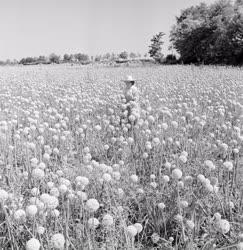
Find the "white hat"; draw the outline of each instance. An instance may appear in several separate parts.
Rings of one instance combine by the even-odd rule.
[[[131,75],[129,75],[126,77],[127,78],[122,81],[127,82],[134,82],[136,80],[134,79],[133,78]]]

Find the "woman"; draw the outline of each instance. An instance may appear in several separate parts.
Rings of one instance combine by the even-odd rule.
[[[124,90],[125,104],[125,112],[124,112],[129,124],[135,124],[138,119],[139,119],[140,115],[139,95],[139,91],[137,87],[135,85],[135,78],[134,80],[132,76],[127,76],[127,78],[122,82],[125,82],[126,85]]]

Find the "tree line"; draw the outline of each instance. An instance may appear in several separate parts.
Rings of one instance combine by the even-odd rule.
[[[68,54],[67,53],[62,56],[53,53],[48,56],[30,57],[25,57],[18,61],[16,60],[10,61],[9,59],[5,61],[0,61],[0,65],[10,65],[21,64],[25,65],[44,64],[49,64],[53,63],[57,64],[64,63],[74,63],[87,64],[92,62],[113,61],[121,59],[122,60],[141,58],[143,56],[139,53],[136,53],[132,52],[128,53],[127,51],[121,51],[123,52],[117,54],[113,53],[106,53],[102,55],[90,56],[84,53]],[[145,54],[144,57],[148,57],[148,54]]]

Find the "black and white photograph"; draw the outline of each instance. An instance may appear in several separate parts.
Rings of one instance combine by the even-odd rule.
[[[243,250],[243,0],[0,0],[0,250]]]

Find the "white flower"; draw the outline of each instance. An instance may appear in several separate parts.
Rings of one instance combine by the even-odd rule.
[[[26,207],[26,212],[27,216],[33,217],[37,214],[38,210],[36,205],[30,205]]]
[[[54,196],[50,196],[46,204],[47,208],[51,209],[55,209],[59,204],[59,203],[58,199]]]
[[[39,189],[35,187],[33,189],[32,187],[31,193],[34,197],[35,196],[39,195]]]
[[[127,232],[129,236],[133,238],[134,237],[136,236],[138,232],[137,229],[134,225],[131,225],[127,227]]]
[[[206,167],[208,167],[210,171],[213,170],[215,170],[215,166],[212,161],[208,160],[207,159],[204,163]]]
[[[223,165],[228,171],[232,171],[233,167],[233,163],[229,161],[227,161],[223,163]]]
[[[53,218],[58,218],[60,214],[60,212],[56,209],[52,210],[51,211],[51,216],[55,217]]]
[[[130,179],[133,181],[131,182],[137,183],[138,181],[138,176],[134,174],[130,176]]]
[[[174,169],[172,172],[172,178],[177,179],[177,180],[181,178],[182,176],[182,171],[179,169]]]
[[[52,246],[56,249],[63,249],[64,247],[65,242],[65,238],[64,238],[63,234],[57,233],[58,234],[54,234],[51,238],[51,240]]]
[[[44,170],[46,168],[46,164],[44,162],[40,162],[38,166],[38,168]]]
[[[230,224],[227,220],[223,219],[221,219],[216,222],[216,226],[219,231],[224,234],[228,233],[230,230]]]
[[[51,187],[50,194],[53,196],[58,197],[60,193],[59,192],[58,188],[54,187],[52,189]]]
[[[165,175],[162,177],[164,182],[167,183],[168,183],[170,179],[169,176]]]
[[[34,238],[31,238],[28,242],[27,240],[26,246],[26,250],[39,250],[41,245],[40,244],[39,240]]]
[[[82,201],[86,201],[87,199],[87,194],[86,193],[81,191],[77,191],[77,195]]]
[[[1,202],[4,203],[8,198],[8,194],[5,190],[1,189],[0,190],[0,204]]]
[[[86,177],[81,176],[77,176],[75,180],[78,185],[86,187],[84,186],[87,186],[89,183],[89,179]]]
[[[132,226],[136,227],[138,233],[139,233],[143,230],[143,226],[139,223],[136,223]]]
[[[201,174],[200,173],[197,177],[197,180],[201,182],[202,183],[204,183],[205,179],[205,176]]]
[[[185,155],[181,155],[179,158],[179,159],[182,163],[186,163],[187,161],[187,157]]]
[[[44,235],[45,229],[45,228],[41,226],[38,226],[37,229],[38,234],[42,235],[43,233]]]
[[[165,204],[162,202],[158,204],[158,208],[162,210],[165,208]]]
[[[50,195],[45,193],[40,196],[41,201],[45,204],[47,208],[51,209],[55,209],[58,205],[59,203],[58,199],[54,196],[52,196]]]
[[[35,180],[36,179],[40,180],[44,178],[45,174],[43,170],[38,168],[35,168],[32,172],[32,176]]]
[[[95,218],[90,218],[88,221],[88,225],[90,229],[96,229],[99,225],[99,220]]]
[[[175,217],[175,219],[176,221],[181,223],[183,221],[183,217],[179,214],[178,213]]]
[[[170,162],[166,162],[165,164],[165,168],[168,170],[172,169],[171,168],[171,163]]]
[[[118,181],[119,181],[121,176],[120,172],[116,171],[115,170],[112,174],[114,179]]]
[[[102,177],[105,182],[110,182],[112,179],[111,175],[107,173],[105,173],[105,175],[104,173]]]
[[[104,216],[102,222],[103,225],[107,227],[112,225],[114,221],[112,216],[108,214],[107,214],[105,215]]]
[[[66,185],[65,184],[61,184],[58,188],[61,194],[65,194],[66,193],[68,189]]]
[[[24,210],[22,209],[17,209],[19,210],[15,211],[14,215],[14,219],[19,222],[20,222],[20,223],[25,221],[26,217],[26,214]]]
[[[237,246],[237,250],[243,250],[243,242],[239,242]]]
[[[193,221],[191,220],[187,220],[186,223],[187,227],[191,230],[193,229],[195,225]]]
[[[86,207],[90,212],[94,212],[98,210],[100,205],[99,206],[99,202],[95,199],[89,199],[86,203]]]

